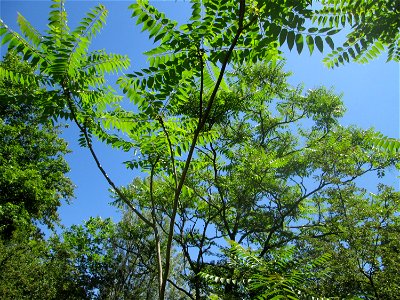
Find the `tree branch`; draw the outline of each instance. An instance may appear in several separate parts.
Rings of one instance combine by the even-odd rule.
[[[90,137],[89,137],[87,129],[85,125],[80,124],[76,116],[74,105],[69,91],[68,89],[64,89],[64,94],[67,100],[67,104],[71,112],[72,117],[75,123],[79,129],[84,135],[85,140],[91,154],[98,168],[106,180],[125,204],[145,223],[152,228],[156,225],[151,222],[141,213],[139,212],[125,196],[122,191],[118,188],[108,175],[102,166],[93,148]]]
[[[177,289],[187,295],[189,298],[194,300],[196,298],[193,298],[193,296],[185,290],[184,289],[180,287],[171,280],[169,279],[166,280]]]
[[[157,226],[157,222],[155,210],[154,191],[153,192],[154,182],[154,171],[159,159],[158,157],[154,163],[153,163],[151,167],[150,180],[150,199],[152,207],[151,210],[152,220],[154,225],[153,230],[156,244],[157,262],[158,275],[159,285],[159,290],[161,286],[163,281],[163,267],[162,263],[161,246],[158,229]]]
[[[165,133],[168,144],[170,155],[171,162],[172,166],[175,184],[175,190],[177,187],[178,181],[176,169],[174,153],[171,141],[169,135],[169,134],[165,126],[162,116],[157,116],[156,120],[157,119],[162,127],[164,133]]]

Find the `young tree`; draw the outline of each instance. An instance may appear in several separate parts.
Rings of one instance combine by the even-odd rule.
[[[241,291],[240,299],[290,299],[294,300],[305,299],[310,299],[313,295],[308,286],[308,282],[315,277],[314,273],[314,268],[328,265],[329,255],[325,254],[317,259],[310,261],[308,257],[304,259],[296,259],[294,254],[296,251],[294,247],[283,247],[270,253],[270,259],[266,260],[259,257],[257,251],[246,249],[234,242],[229,241],[231,247],[228,251],[228,264],[235,269],[234,278],[229,278],[221,277],[201,272],[198,274],[215,287],[227,284],[231,284],[237,287],[236,289]],[[231,297],[234,295],[226,295],[225,291],[219,291],[219,299],[234,299],[239,297]],[[314,297],[322,300],[327,298]],[[214,298],[218,294],[213,294]],[[321,292],[316,291],[317,295]],[[218,291],[217,287],[214,291]]]

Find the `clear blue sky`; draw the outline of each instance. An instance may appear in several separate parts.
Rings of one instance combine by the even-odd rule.
[[[285,55],[287,59],[286,70],[293,72],[290,82],[295,85],[303,83],[306,89],[323,85],[332,88],[338,93],[342,93],[347,110],[346,116],[342,120],[343,125],[353,124],[366,129],[372,127],[391,137],[399,137],[400,124],[399,119],[399,65],[393,62],[385,63],[387,57],[383,56],[365,65],[352,63],[333,70],[328,69],[322,65],[322,56],[316,50],[311,57],[306,50],[299,56],[296,51],[291,52],[285,51]],[[107,204],[111,201],[109,197],[108,186],[98,170],[87,149],[80,148],[77,144],[78,131],[73,125],[63,134],[73,152],[66,157],[72,169],[69,175],[77,186],[76,193],[76,198],[70,206],[63,205],[59,211],[63,222],[66,226],[82,222],[92,216],[112,217],[118,220],[118,215],[113,207]],[[108,8],[109,15],[105,29],[96,37],[92,49],[104,49],[109,52],[126,54],[130,57],[132,65],[130,71],[145,66],[145,60],[142,52],[151,47],[146,35],[141,33],[127,8],[133,1],[79,1],[69,0],[66,6],[69,17],[69,25],[72,29],[89,9],[100,2]],[[0,0],[0,16],[12,29],[19,31],[16,22],[17,11],[23,15],[37,28],[43,31],[46,27],[50,1],[23,1],[19,0],[7,1]],[[121,163],[124,159],[122,153],[117,153],[100,144],[95,145],[103,164],[112,179],[119,185],[127,184],[140,173],[126,170]],[[165,1],[154,1],[153,3],[168,16],[179,21],[183,22],[190,6],[188,2]],[[394,186],[399,187],[393,171],[390,181]]]

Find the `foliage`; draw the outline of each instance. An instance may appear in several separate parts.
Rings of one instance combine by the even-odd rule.
[[[400,139],[393,138],[385,136],[384,135],[380,133],[376,133],[375,135],[371,137],[370,141],[371,145],[372,145],[379,149],[383,149],[388,152],[393,153],[399,153],[400,151]]]
[[[63,232],[61,239],[54,237],[52,242],[55,253],[68,253],[68,261],[76,270],[78,281],[80,285],[85,291],[87,299],[155,299],[157,289],[153,285],[155,273],[153,269],[154,254],[147,248],[151,247],[151,243],[148,239],[149,231],[144,229],[137,224],[129,223],[125,219],[119,223],[114,223],[109,219],[92,218],[83,225],[74,225],[69,229]]]
[[[398,1],[388,1],[384,0],[374,1],[354,1],[348,0],[344,1],[328,0],[321,1],[322,8],[315,11],[312,20],[320,26],[324,26],[328,25],[338,28],[337,30],[349,30],[345,41],[341,47],[334,48],[333,41],[330,45],[333,51],[324,59],[325,65],[331,68],[352,61],[362,63],[366,63],[377,57],[386,50],[388,55],[387,61],[400,62],[400,6]],[[371,144],[389,151],[399,151],[400,147],[400,140],[377,134],[371,140]]]
[[[85,17],[77,28],[71,31],[67,25],[67,17],[62,0],[53,0],[49,17],[49,28],[44,36],[37,32],[23,16],[17,16],[20,28],[25,38],[12,31],[3,22],[0,31],[3,44],[8,42],[8,47],[24,54],[24,59],[31,61],[38,69],[40,82],[51,87],[43,97],[47,102],[42,103],[45,113],[55,118],[61,117],[74,120],[82,132],[81,145],[89,148],[99,168],[119,197],[152,229],[159,245],[156,219],[148,219],[118,189],[102,167],[93,149],[91,139],[93,134],[103,141],[126,151],[136,147],[142,158],[126,163],[132,167],[138,167],[169,176],[175,183],[175,188],[165,258],[158,254],[159,264],[160,297],[163,298],[169,273],[175,220],[180,197],[196,145],[206,143],[216,137],[216,132],[202,130],[208,118],[219,88],[224,86],[223,75],[229,62],[265,60],[277,59],[278,55],[278,34],[283,29],[286,33],[279,42],[293,46],[296,29],[303,25],[310,12],[306,1],[283,1],[270,7],[261,2],[231,1],[193,1],[192,16],[189,23],[177,29],[177,23],[169,19],[146,1],[140,1],[130,6],[137,21],[155,42],[160,40],[161,44],[147,54],[155,59],[150,61],[150,67],[120,78],[118,82],[126,95],[137,105],[138,113],[123,110],[119,103],[121,97],[115,95],[105,84],[104,74],[108,72],[115,72],[128,67],[129,61],[126,57],[101,51],[89,52],[89,45],[95,35],[103,26],[107,13],[104,6],[98,5]],[[191,118],[176,114],[176,108],[189,100],[187,96],[195,86],[200,89],[198,116]],[[7,72],[1,69],[1,76],[20,84],[26,84],[20,72]],[[303,40],[299,34],[296,43],[298,51],[302,49]],[[178,162],[178,157],[186,157],[182,163]],[[123,134],[116,136],[116,131]],[[126,135],[131,141],[125,140]],[[221,68],[216,67],[220,62]],[[208,68],[214,69],[209,73]]]
[[[69,200],[73,195],[73,186],[71,182],[65,175],[69,170],[67,163],[64,159],[64,155],[68,152],[66,144],[62,139],[58,137],[59,130],[50,124],[42,122],[42,109],[36,105],[36,95],[39,91],[39,87],[36,83],[22,86],[7,80],[0,80],[0,87],[1,100],[0,107],[0,231],[3,238],[10,238],[14,230],[19,227],[31,226],[37,220],[49,226],[58,220],[57,209],[61,203],[61,199]],[[20,61],[20,57],[13,53],[8,53],[1,64],[1,68],[12,71],[17,71],[33,77],[33,70],[29,64]]]
[[[129,7],[135,20],[155,43],[155,48],[147,52],[149,67],[119,77],[117,82],[129,102],[108,86],[105,76],[129,68],[129,59],[121,55],[89,50],[89,46],[96,34],[104,26],[107,10],[101,5],[94,7],[73,31],[68,26],[63,0],[53,0],[49,17],[49,27],[43,36],[34,29],[24,17],[17,17],[23,37],[1,23],[0,32],[3,44],[23,55],[37,70],[36,82],[47,89],[41,92],[39,105],[46,117],[71,119],[81,131],[80,145],[89,148],[97,166],[116,194],[117,202],[130,209],[152,234],[156,258],[158,298],[164,299],[171,280],[174,246],[182,250],[184,270],[179,274],[188,283],[179,290],[191,298],[200,299],[204,293],[210,292],[197,275],[205,266],[207,257],[218,255],[222,237],[260,247],[260,257],[266,257],[274,249],[303,238],[308,226],[324,226],[319,222],[313,223],[317,202],[327,194],[351,188],[355,194],[360,192],[353,181],[368,172],[380,171],[398,162],[397,155],[375,149],[368,143],[376,133],[355,128],[345,128],[338,125],[338,119],[343,113],[342,102],[331,90],[320,88],[304,93],[301,87],[293,88],[286,83],[287,76],[277,62],[281,55],[279,48],[284,45],[301,53],[305,44],[311,54],[315,48],[322,52],[325,44],[334,49],[332,37],[339,31],[338,24],[322,19],[316,27],[309,26],[316,15],[325,11],[312,8],[310,1],[193,0],[191,17],[187,24],[179,25],[146,1],[138,1]],[[136,181],[128,188],[118,188],[102,166],[93,146],[93,138],[133,154],[132,159],[124,163],[129,168],[142,169],[148,177]],[[79,248],[83,241],[91,242],[93,237],[96,246],[85,250],[80,266],[102,272],[101,264],[90,264],[91,253],[104,255],[96,230],[75,228],[79,243],[69,245]],[[0,76],[24,88],[33,80],[19,71],[8,71],[1,67]],[[100,229],[108,231],[107,224],[99,222]],[[236,69],[229,78],[226,73],[231,68]],[[294,225],[305,222],[305,227]]]
[[[84,288],[79,286],[74,269],[70,264],[64,252],[54,253],[51,249],[50,245],[36,232],[32,232],[19,228],[13,232],[13,236],[6,241],[0,239],[0,263],[2,271],[0,275],[0,298],[5,299],[87,299]]]
[[[103,220],[99,217],[90,219],[82,225],[74,225],[69,229],[63,232],[62,237],[53,239],[52,243],[55,253],[65,251],[68,255],[70,264],[76,268],[80,284],[86,291],[87,296],[91,299],[155,299],[158,295],[157,280],[156,255],[153,250],[155,246],[151,229],[146,227],[140,220],[129,212],[125,212],[121,222],[115,223],[108,219]],[[179,299],[180,292],[169,286],[167,293],[169,299]]]
[[[397,299],[399,294],[399,276],[397,271],[400,264],[398,253],[399,249],[398,232],[400,228],[398,211],[400,202],[399,193],[384,185],[380,185],[378,194],[364,195],[365,191],[359,195],[354,194],[352,190],[344,190],[337,194],[330,194],[329,204],[321,206],[318,218],[322,219],[326,227],[336,228],[337,234],[328,236],[322,239],[307,239],[299,244],[303,257],[312,257],[321,253],[328,253],[333,257],[330,263],[331,274],[314,282],[314,290],[319,291],[326,296],[333,294],[343,298],[349,295],[358,296],[362,298],[385,299]],[[310,228],[311,236],[325,234],[324,228]]]
[[[199,276],[217,285],[227,283],[227,284],[240,285],[247,291],[245,299],[303,299],[313,297],[307,290],[303,290],[307,285],[308,280],[315,277],[312,271],[317,267],[326,267],[328,261],[331,257],[327,254],[316,259],[312,263],[306,259],[298,260],[294,258],[295,248],[283,248],[269,254],[268,260],[258,257],[259,253],[243,248],[240,244],[228,240],[230,247],[228,251],[229,259],[228,263],[235,271],[235,278],[227,278],[216,276],[202,272],[199,273]],[[227,294],[219,295],[225,299]]]
[[[343,1],[329,0],[321,0],[322,8],[314,11],[313,21],[319,25],[327,26],[328,25],[340,29],[344,28],[350,31],[347,35],[345,41],[342,46],[337,48],[324,59],[325,64],[329,67],[334,67],[352,60],[361,63],[366,63],[375,58],[387,49],[388,51],[388,61],[393,60],[399,63],[400,57],[400,23],[399,19],[400,7],[398,1],[388,1],[384,0],[372,1],[355,1],[347,0]]]
[[[69,299],[153,299],[158,297],[157,279],[156,256],[154,252],[154,241],[151,236],[151,230],[144,225],[129,213],[125,213],[123,219],[116,224],[109,219],[93,218],[81,225],[75,225],[63,231],[60,236],[54,235],[46,241],[40,236],[26,232],[17,231],[11,240],[0,244],[1,250],[0,263],[4,271],[0,276],[0,296],[4,299]],[[182,299],[182,292],[168,284],[167,295],[168,299]]]
[[[227,299],[239,299],[251,296],[240,287],[233,285],[225,279],[240,280],[236,277],[238,269],[227,264],[228,258],[224,251],[223,237],[259,249],[260,260],[268,260],[270,255],[286,245],[304,240],[337,234],[337,227],[316,217],[324,205],[329,206],[334,196],[348,191],[348,196],[342,201],[347,201],[359,194],[364,199],[363,189],[356,184],[357,179],[370,172],[383,176],[386,168],[395,165],[399,159],[398,154],[385,152],[370,145],[369,139],[377,133],[371,130],[362,130],[355,127],[341,127],[338,120],[344,114],[344,107],[339,96],[324,88],[318,88],[304,93],[302,87],[292,87],[287,82],[288,73],[284,72],[282,64],[240,65],[230,73],[231,89],[218,95],[209,125],[219,132],[219,137],[206,145],[197,145],[197,157],[193,159],[182,195],[175,224],[176,229],[174,239],[184,256],[185,273],[182,279],[189,282],[189,293],[196,295],[195,300],[205,293],[223,295]],[[136,179],[123,193],[135,201],[136,205],[145,209],[155,209],[159,221],[165,215],[169,216],[174,208],[169,200],[173,192],[173,183],[169,177],[151,176],[145,179]],[[220,286],[208,285],[197,274],[202,273],[212,274],[216,278],[225,278]],[[231,108],[224,113],[218,113],[219,105]],[[167,223],[159,222],[162,231],[168,231]],[[152,192],[148,187],[151,181]],[[313,295],[320,295],[316,290]]]

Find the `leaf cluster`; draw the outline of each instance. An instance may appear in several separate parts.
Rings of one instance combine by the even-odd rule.
[[[319,25],[325,26],[328,25],[336,28],[339,30],[342,28],[350,31],[347,35],[345,41],[342,46],[335,49],[324,59],[324,63],[329,67],[338,66],[347,62],[354,61],[361,63],[366,63],[375,58],[386,50],[388,54],[387,60],[399,61],[400,55],[400,37],[399,33],[400,23],[398,16],[400,11],[398,1],[344,1],[329,0],[321,2],[323,8],[315,10],[312,20]]]

